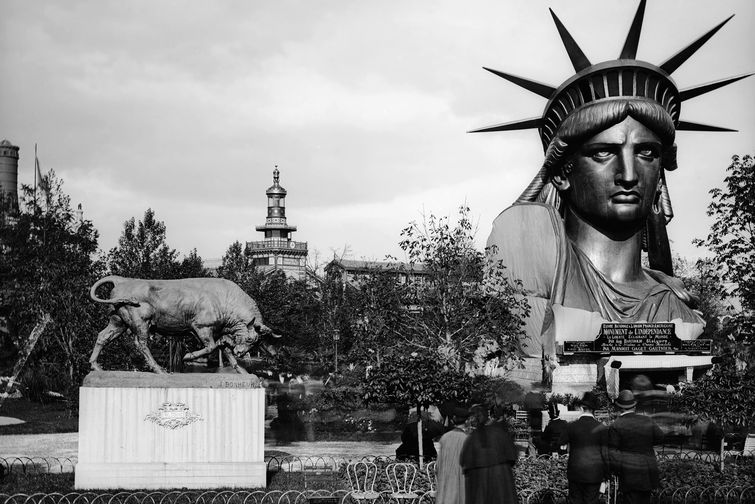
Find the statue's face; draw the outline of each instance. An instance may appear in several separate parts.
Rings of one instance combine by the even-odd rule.
[[[579,149],[573,158],[571,172],[554,177],[554,183],[561,192],[570,210],[582,219],[598,229],[609,231],[642,226],[650,212],[659,186],[662,145],[658,136],[635,119],[628,117],[624,121],[609,128],[588,139]]]

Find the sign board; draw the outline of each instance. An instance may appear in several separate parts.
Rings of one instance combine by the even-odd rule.
[[[712,340],[708,339],[686,340],[679,339],[675,333],[675,325],[671,323],[604,323],[598,336],[595,340],[587,341],[564,341],[564,354],[583,353],[622,354],[666,354],[711,353]]]

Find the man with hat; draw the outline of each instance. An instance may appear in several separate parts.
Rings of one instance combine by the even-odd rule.
[[[542,436],[542,440],[539,444],[538,449],[538,454],[545,454],[549,455],[555,453],[562,455],[567,452],[560,447],[565,443],[560,442],[560,439],[567,427],[567,422],[559,417],[560,414],[557,402],[551,401],[548,405],[548,414],[550,419],[543,432]]]
[[[568,423],[560,439],[561,444],[569,446],[569,457],[567,465],[567,477],[569,485],[569,503],[574,504],[598,504],[600,486],[607,476],[606,465],[606,427],[595,419],[593,415],[598,406],[598,400],[592,392],[585,392],[579,403],[582,413],[576,421]]]
[[[619,487],[625,504],[633,504],[650,503],[651,491],[660,485],[659,472],[654,449],[654,445],[662,443],[663,439],[663,433],[650,417],[635,413],[635,407],[637,402],[631,390],[622,390],[615,402],[616,406],[623,410],[620,415],[608,430],[608,446],[611,466],[619,478]]]

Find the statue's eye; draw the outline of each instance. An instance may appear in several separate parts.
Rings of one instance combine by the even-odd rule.
[[[598,151],[591,152],[590,157],[597,161],[603,161],[609,159],[612,155],[613,153],[607,150],[598,150]]]
[[[638,154],[641,157],[651,160],[658,158],[660,154],[657,150],[658,149],[650,148],[644,148],[639,151]]]

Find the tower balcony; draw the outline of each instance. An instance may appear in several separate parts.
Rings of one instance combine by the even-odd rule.
[[[285,251],[289,251],[297,253],[306,254],[307,250],[307,242],[301,242],[290,240],[273,238],[260,241],[247,242],[247,247],[250,252]]]

